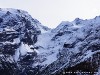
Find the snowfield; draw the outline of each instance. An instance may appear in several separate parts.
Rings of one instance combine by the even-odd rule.
[[[28,12],[21,10],[17,9],[13,9],[7,8],[9,9],[0,9],[0,74],[5,75],[68,75],[66,74],[62,74],[65,72],[72,72],[73,75],[75,71],[76,72],[79,72],[81,73],[75,75],[83,75],[81,72],[90,72],[94,74],[91,75],[95,75],[95,71],[97,75],[100,75],[100,16],[98,16],[92,19],[87,20],[84,20],[77,18],[73,21],[72,22],[66,21],[62,21],[56,28],[52,29],[49,28],[42,25],[37,19],[33,19],[28,13]],[[86,74],[89,75],[91,74]]]

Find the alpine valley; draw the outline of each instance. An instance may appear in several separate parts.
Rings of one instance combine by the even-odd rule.
[[[32,16],[28,14],[28,12],[22,10],[9,8],[1,8],[0,11],[0,75],[100,75],[100,16],[96,16],[95,18],[87,20],[87,19],[84,20],[77,18],[73,21],[72,22],[66,21],[62,21],[56,28],[52,29],[42,25],[38,20],[31,17]]]

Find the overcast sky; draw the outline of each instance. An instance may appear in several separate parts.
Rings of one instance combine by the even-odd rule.
[[[25,10],[29,12],[29,14],[31,14],[33,18],[35,18],[39,20],[43,25],[53,28],[57,26],[61,21],[71,21],[75,19],[77,17],[84,19],[88,19],[93,18],[96,16],[100,15],[100,0],[0,0],[0,8],[15,8]]]

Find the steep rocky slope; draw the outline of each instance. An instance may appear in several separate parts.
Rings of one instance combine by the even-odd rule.
[[[88,20],[84,20],[77,18],[73,21],[72,22],[64,21],[60,24],[54,29],[48,29],[50,28],[44,26],[37,20],[32,18],[26,11],[15,9],[0,9],[0,75],[87,75],[92,75],[96,74],[99,75],[100,73],[100,16],[98,16],[93,19]]]
[[[33,45],[37,42],[37,36],[42,33],[47,31],[48,30],[50,29],[44,26],[42,26],[42,24],[37,20],[32,18],[26,11],[15,9],[0,9],[0,64],[1,62],[0,67],[0,74],[5,75],[13,75],[11,74],[15,75],[15,74],[17,75],[21,73],[24,68],[29,69],[25,67],[27,67],[32,68],[31,64],[35,61],[33,60],[36,55],[37,57],[37,53],[36,50],[33,49]],[[16,71],[19,70],[18,72]]]

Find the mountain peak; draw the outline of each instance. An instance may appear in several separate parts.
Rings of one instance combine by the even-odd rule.
[[[5,75],[51,75],[65,75],[69,74],[70,71],[72,75],[76,73],[83,74],[83,72],[88,75],[90,75],[90,73],[95,74],[97,73],[99,75],[100,67],[100,61],[99,63],[100,57],[100,20],[99,16],[93,19],[85,20],[84,20],[77,18],[74,21],[70,22],[66,21],[62,21],[55,29],[51,29],[42,25],[37,19],[33,19],[28,13],[28,12],[22,10],[9,8],[5,9],[0,9],[0,74]]]

